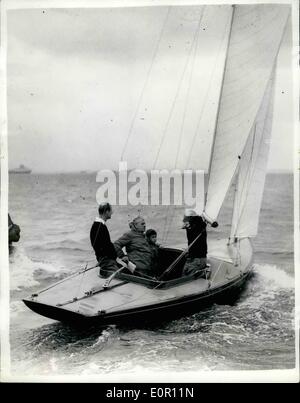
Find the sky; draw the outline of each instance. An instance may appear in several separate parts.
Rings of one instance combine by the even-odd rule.
[[[192,167],[207,169],[220,85],[229,12],[229,6],[185,7],[150,7],[83,9],[33,9],[8,11],[7,29],[8,137],[9,169],[24,164],[36,172],[65,172],[87,170],[95,171],[106,168],[116,169],[122,155],[131,167],[153,168]],[[291,44],[291,27],[287,26],[278,58],[278,69],[275,93],[273,136],[268,166],[270,170],[293,170],[293,138]],[[200,18],[201,28],[199,37],[194,36]],[[197,52],[190,46],[197,43]],[[195,137],[196,127],[201,135]]]

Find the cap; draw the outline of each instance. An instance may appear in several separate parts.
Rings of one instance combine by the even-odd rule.
[[[184,214],[186,217],[197,216],[199,215],[193,210],[191,209],[185,209],[185,213]]]

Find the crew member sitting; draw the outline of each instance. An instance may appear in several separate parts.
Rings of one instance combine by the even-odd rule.
[[[124,234],[117,240],[114,243],[115,248],[118,257],[122,259],[126,263],[131,262],[136,265],[135,274],[139,274],[148,276],[152,276],[151,270],[152,256],[152,252],[149,244],[146,239],[144,234],[146,226],[144,218],[138,216],[129,224],[130,230]],[[123,248],[125,249],[126,253],[124,253]]]
[[[101,203],[98,208],[99,216],[95,220],[91,228],[90,233],[90,239],[91,243],[96,255],[97,260],[100,265],[100,275],[105,273],[103,273],[102,269],[113,270],[118,270],[118,267],[116,261],[117,254],[114,247],[113,243],[111,241],[109,232],[106,225],[106,221],[111,218],[113,213],[112,206],[108,203]]]
[[[199,273],[199,275],[203,275],[204,277],[209,278],[210,272],[207,266],[207,239],[206,224],[201,216],[197,215],[195,211],[191,210],[187,210],[183,219],[184,226],[183,227],[186,231],[189,249],[188,254],[187,260],[183,269],[183,275],[187,275]]]
[[[158,263],[159,263],[158,259],[159,249],[160,245],[157,242],[157,232],[153,229],[148,229],[145,234],[146,239],[150,247],[152,255],[151,256],[151,270],[153,276],[158,277],[159,274],[158,269]]]

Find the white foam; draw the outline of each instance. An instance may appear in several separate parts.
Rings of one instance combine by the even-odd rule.
[[[99,373],[99,366],[96,364],[92,362],[93,363],[89,363],[87,368],[84,369],[81,373],[81,375],[91,375],[97,373],[95,374]]]
[[[251,306],[252,309],[260,309],[260,307],[273,300],[278,300],[278,292],[284,291],[292,294],[290,291],[294,289],[294,279],[283,270],[274,265],[264,264],[255,264],[254,267],[255,278],[248,283],[247,294],[247,298],[238,304],[237,309],[244,309],[245,306]]]
[[[278,289],[291,289],[295,287],[294,278],[288,274],[283,270],[274,265],[264,264],[255,264],[254,269],[255,273],[262,277],[264,282],[272,286],[272,288],[276,287]]]
[[[37,262],[30,259],[26,254],[23,248],[19,247],[14,250],[14,251],[9,260],[10,260],[9,268],[10,272],[10,290],[19,290],[22,288],[26,288],[33,287],[39,285],[39,282],[34,276],[35,273],[40,272],[54,274],[52,273],[60,274],[61,272],[58,265],[56,266],[50,263],[42,262]]]
[[[53,357],[51,358],[50,358],[49,362],[51,369],[54,373],[57,372],[58,368],[57,363],[57,359]]]
[[[14,301],[10,303],[10,317],[13,318],[17,317],[19,313],[25,312],[27,308],[26,308],[25,304],[21,301]]]
[[[111,338],[112,334],[110,331],[104,330],[103,330],[102,334],[98,337],[96,341],[90,348],[92,348],[96,347],[105,343]]]

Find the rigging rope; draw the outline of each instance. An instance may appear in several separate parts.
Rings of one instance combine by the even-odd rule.
[[[89,269],[86,265],[85,269],[79,271],[65,278],[60,281],[53,284],[48,287],[41,290],[37,293],[39,294],[48,290],[68,280],[81,274],[86,272],[87,271],[91,270],[99,266],[99,264],[96,265],[92,267],[89,267]]]
[[[214,63],[212,70],[211,68],[211,73],[209,77],[209,80],[205,95],[202,104],[197,124],[192,140],[187,159],[187,163],[186,166],[188,167],[191,162],[192,152],[194,148],[197,136],[198,135],[200,126],[203,116],[204,109],[206,104],[205,102],[211,89],[212,81],[213,76],[214,76],[219,59],[220,58],[221,50],[224,46],[224,43],[227,39],[225,34],[228,30],[228,27],[231,23],[232,16],[230,12],[230,14],[227,23],[224,28],[224,33],[222,36],[223,40],[221,40],[218,49]],[[174,218],[175,210],[173,210],[173,213],[170,219],[169,226],[166,231],[164,239],[166,239],[170,231],[172,222]],[[181,132],[180,142],[178,145],[175,163],[175,167],[178,162],[178,155],[181,142],[182,134]],[[199,39],[199,32],[198,30],[197,43]],[[197,49],[198,43],[195,48],[195,50]],[[202,13],[201,20],[203,16]],[[183,124],[182,129],[183,131]],[[167,214],[168,217],[168,211]]]
[[[210,75],[209,82],[207,88],[207,90],[203,99],[203,100],[199,117],[197,124],[197,126],[193,137],[188,156],[187,161],[187,165],[188,167],[191,161],[192,152],[194,148],[198,132],[199,132],[200,124],[202,120],[205,105],[205,101],[207,98],[211,87],[212,81],[216,68],[221,53],[221,49],[224,47],[224,43],[225,43],[227,39],[225,34],[228,30],[228,26],[231,22],[231,15],[229,15],[229,18],[227,23],[224,29],[223,40],[220,41],[220,43],[212,70]]]
[[[171,7],[169,6],[165,17],[158,41],[155,48],[151,61],[149,69],[147,73],[146,79],[143,86],[137,105],[137,106],[132,119],[128,133],[121,155],[121,161],[123,161],[124,155],[128,145],[129,140],[132,134],[133,129],[137,114],[139,110],[144,94],[146,88],[149,80],[150,75],[152,71],[155,59],[157,55],[159,47],[166,25],[170,13]]]
[[[185,65],[183,71],[182,75],[180,79],[176,94],[172,105],[164,132],[156,157],[154,164],[154,167],[156,167],[158,159],[167,131],[171,118],[173,114],[177,98],[180,90],[182,86],[183,80],[185,74],[191,57],[192,51],[194,51],[192,59],[192,66],[185,98],[184,108],[179,135],[174,166],[177,168],[178,164],[179,152],[182,140],[186,118],[188,102],[190,95],[191,85],[194,72],[195,63],[199,40],[200,32],[200,28],[203,18],[205,10],[205,5],[202,9],[194,36],[192,42]],[[175,210],[175,206],[173,206],[172,214],[171,218],[169,217],[170,203],[167,208],[166,216],[163,231],[163,237],[162,235],[163,242],[165,242],[169,234],[174,216]]]
[[[180,260],[188,253],[190,249],[199,238],[205,230],[204,228],[199,234],[191,243],[178,257],[174,262],[172,262],[170,266],[162,273],[158,279],[159,280],[161,280],[165,275],[170,273]]]
[[[177,148],[174,167],[177,168],[178,166],[179,152],[182,140],[186,118],[187,108],[190,95],[192,80],[194,74],[195,62],[199,43],[200,29],[201,22],[202,22],[205,10],[205,5],[204,8],[201,15],[200,14],[199,24],[197,28],[196,36],[196,40],[193,44],[194,52],[192,60],[192,66],[187,90],[185,99],[184,110],[179,134],[179,138],[177,144]],[[172,212],[170,218],[169,216],[170,204],[168,206],[163,234],[163,241],[167,240],[172,225],[175,213],[175,204],[173,207]]]
[[[202,19],[203,13],[203,9],[202,12],[198,22],[197,27],[195,31],[192,43],[188,53],[188,55],[182,72],[174,99],[170,109],[167,121],[163,131],[163,133],[158,149],[154,163],[154,168],[156,168],[161,149],[164,142],[169,125],[172,116],[174,111],[175,106],[182,84],[183,80],[188,64],[188,62],[190,58],[191,52],[194,47],[194,45],[197,33],[199,30]]]
[[[192,62],[192,66],[189,81],[185,100],[184,109],[181,126],[179,140],[177,144],[177,149],[175,161],[175,168],[177,168],[179,155],[179,152],[182,140],[183,135],[183,131],[186,118],[187,107],[190,94],[191,88],[192,79],[194,74],[195,62],[198,48],[200,32],[200,26],[203,19],[204,13],[205,11],[204,8],[200,17],[199,22],[197,29],[195,41],[192,46],[194,47],[194,52]]]

